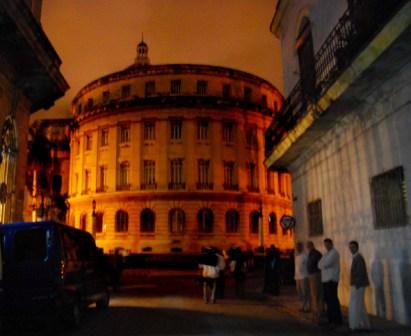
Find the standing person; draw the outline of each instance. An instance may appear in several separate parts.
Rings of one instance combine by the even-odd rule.
[[[264,292],[269,293],[276,296],[279,295],[279,286],[280,288],[279,279],[279,268],[280,266],[279,261],[280,261],[279,254],[277,250],[273,244],[266,251],[264,266]]]
[[[309,287],[310,297],[310,305],[312,313],[313,321],[316,323],[320,323],[320,319],[322,310],[323,302],[323,295],[321,281],[321,271],[318,267],[318,261],[322,258],[322,254],[316,249],[314,244],[312,241],[308,241],[306,246],[308,251],[309,251],[307,259],[307,267]]]
[[[219,276],[217,279],[217,296],[220,300],[224,298],[225,290],[225,274],[226,264],[225,259],[223,255],[223,253],[216,249],[215,248],[215,252],[217,257],[217,266],[219,270]]]
[[[246,278],[245,269],[245,257],[240,247],[237,247],[234,251],[234,270],[233,274],[235,283],[235,287],[236,295],[239,298],[243,298],[245,295],[245,276]]]
[[[214,304],[216,302],[215,297],[216,293],[217,279],[219,275],[219,271],[217,265],[218,261],[217,257],[215,253],[212,249],[209,248],[204,250],[204,254],[201,263],[199,264],[199,268],[202,269],[203,296],[204,303],[210,302]],[[211,289],[210,296],[208,293]]]
[[[324,241],[325,253],[319,262],[318,265],[321,270],[321,277],[323,285],[324,297],[326,304],[328,321],[331,326],[342,325],[342,318],[339,299],[338,298],[338,285],[340,274],[340,259],[338,253],[334,247],[331,239],[327,238]]]
[[[357,241],[351,241],[349,244],[349,248],[352,254],[352,262],[350,276],[350,281],[351,289],[350,293],[349,312],[348,316],[349,318],[349,328],[352,330],[370,330],[370,323],[366,309],[364,299],[365,290],[368,285],[369,287],[369,280],[367,272],[365,260],[359,252],[359,245]]]
[[[296,247],[296,252],[294,266],[294,278],[296,282],[296,287],[300,300],[302,304],[302,307],[300,311],[304,312],[308,312],[310,309],[310,297],[309,293],[308,272],[307,268],[308,256],[304,252],[304,246],[302,242],[297,242]]]

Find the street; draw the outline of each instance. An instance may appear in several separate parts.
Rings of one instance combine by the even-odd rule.
[[[201,295],[201,286],[191,277],[172,278],[168,277],[150,277],[141,279],[125,286],[117,293],[113,294],[109,309],[105,311],[99,311],[93,307],[89,308],[85,314],[81,327],[73,331],[61,330],[62,335],[97,335],[101,336],[156,335],[303,335],[314,335],[331,334],[318,327],[305,322],[298,321],[284,311],[281,306],[273,300],[264,298],[260,293],[258,286],[259,280],[249,280],[245,300],[234,299],[233,284],[228,280],[226,298],[214,304],[204,304]],[[32,335],[33,331],[21,326],[16,330],[12,335]],[[36,334],[42,334],[42,330],[37,330]]]

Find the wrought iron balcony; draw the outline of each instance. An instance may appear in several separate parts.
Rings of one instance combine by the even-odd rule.
[[[267,157],[281,141],[298,123],[308,112],[308,106],[317,102],[330,87],[349,66],[360,53],[408,0],[364,0],[351,3],[316,54],[314,71],[315,81],[314,90],[308,94],[304,89],[299,81],[284,102],[282,109],[276,113],[270,126],[266,132],[265,145],[265,152]]]

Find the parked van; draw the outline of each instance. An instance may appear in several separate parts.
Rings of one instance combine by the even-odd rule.
[[[100,269],[97,250],[94,239],[89,233],[64,225],[50,222],[34,222],[0,225],[0,313],[3,320],[8,320],[16,317],[21,318],[34,318],[60,319],[68,322],[75,326],[79,325],[83,309],[95,302],[98,308],[107,308],[109,303],[109,293],[104,278],[104,270]]]

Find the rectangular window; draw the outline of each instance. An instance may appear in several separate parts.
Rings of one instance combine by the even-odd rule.
[[[266,171],[266,175],[267,193],[269,194],[273,194],[275,193],[274,182],[274,175],[275,175],[273,171],[268,170]]]
[[[198,183],[201,185],[208,185],[209,183],[210,162],[209,160],[205,160],[201,159],[199,160],[198,161]]]
[[[278,189],[281,196],[285,196],[285,189],[284,178],[284,174],[280,173],[278,173]]]
[[[121,125],[120,128],[120,137],[119,141],[121,145],[122,144],[129,143],[130,141],[130,126],[126,125]]]
[[[131,90],[131,86],[129,85],[123,85],[121,88],[121,98],[124,99],[130,97]]]
[[[371,190],[372,202],[374,210],[374,224],[376,229],[389,228],[403,226],[407,224],[406,197],[406,186],[405,184],[403,167],[399,167],[373,177],[371,180]]]
[[[181,92],[181,80],[171,80],[170,85],[170,91],[172,95],[179,95]]]
[[[182,136],[182,120],[180,119],[171,119],[170,122],[170,138],[173,140],[181,140]]]
[[[107,167],[105,166],[100,166],[99,169],[99,176],[98,191],[105,191],[107,188]]]
[[[170,161],[170,189],[177,189],[184,188],[183,171],[183,159],[173,159],[171,160]]]
[[[227,98],[231,96],[231,85],[229,84],[224,84],[223,87],[223,97],[226,97]]]
[[[129,166],[128,162],[125,162],[120,164],[119,175],[119,183],[120,189],[125,189],[129,187]]]
[[[231,122],[226,121],[228,122],[223,122],[223,142],[227,144],[230,144],[234,142],[234,124],[235,123]]]
[[[257,143],[257,137],[256,133],[257,133],[255,128],[249,128],[246,133],[246,144],[251,147],[256,147]]]
[[[102,129],[100,135],[100,146],[107,146],[108,144],[108,138],[109,130],[105,128],[106,129]]]
[[[235,166],[235,162],[231,161],[224,161],[224,189],[228,190],[232,189],[236,189],[237,185],[236,186]]]
[[[247,87],[245,87],[244,90],[244,99],[246,102],[250,102],[251,100],[252,92],[251,88]]]
[[[153,121],[145,121],[144,124],[144,129],[143,136],[144,140],[155,140],[155,122]]]
[[[90,134],[86,134],[85,137],[85,149],[87,150],[91,150],[92,148],[92,135]]]
[[[258,187],[257,174],[257,167],[255,163],[253,162],[249,162],[247,165],[248,185],[248,189],[251,191],[257,191]]]
[[[145,97],[149,97],[154,95],[155,93],[155,81],[149,81],[145,83]]]
[[[197,123],[197,140],[208,140],[208,136],[209,122],[208,120],[198,120]]]
[[[110,92],[108,91],[104,91],[102,94],[102,100],[103,104],[107,104],[109,102],[110,96]]]
[[[144,160],[143,165],[143,189],[150,189],[155,188],[156,183],[155,176],[155,161],[153,160]]]
[[[197,94],[202,96],[207,94],[207,92],[208,82],[206,81],[201,80],[197,81]]]
[[[309,235],[311,236],[315,236],[322,235],[323,233],[323,228],[322,207],[322,203],[321,199],[308,203],[308,209],[307,207],[308,213]]]
[[[84,193],[88,193],[90,190],[90,179],[91,175],[89,170],[85,170],[84,175]]]

